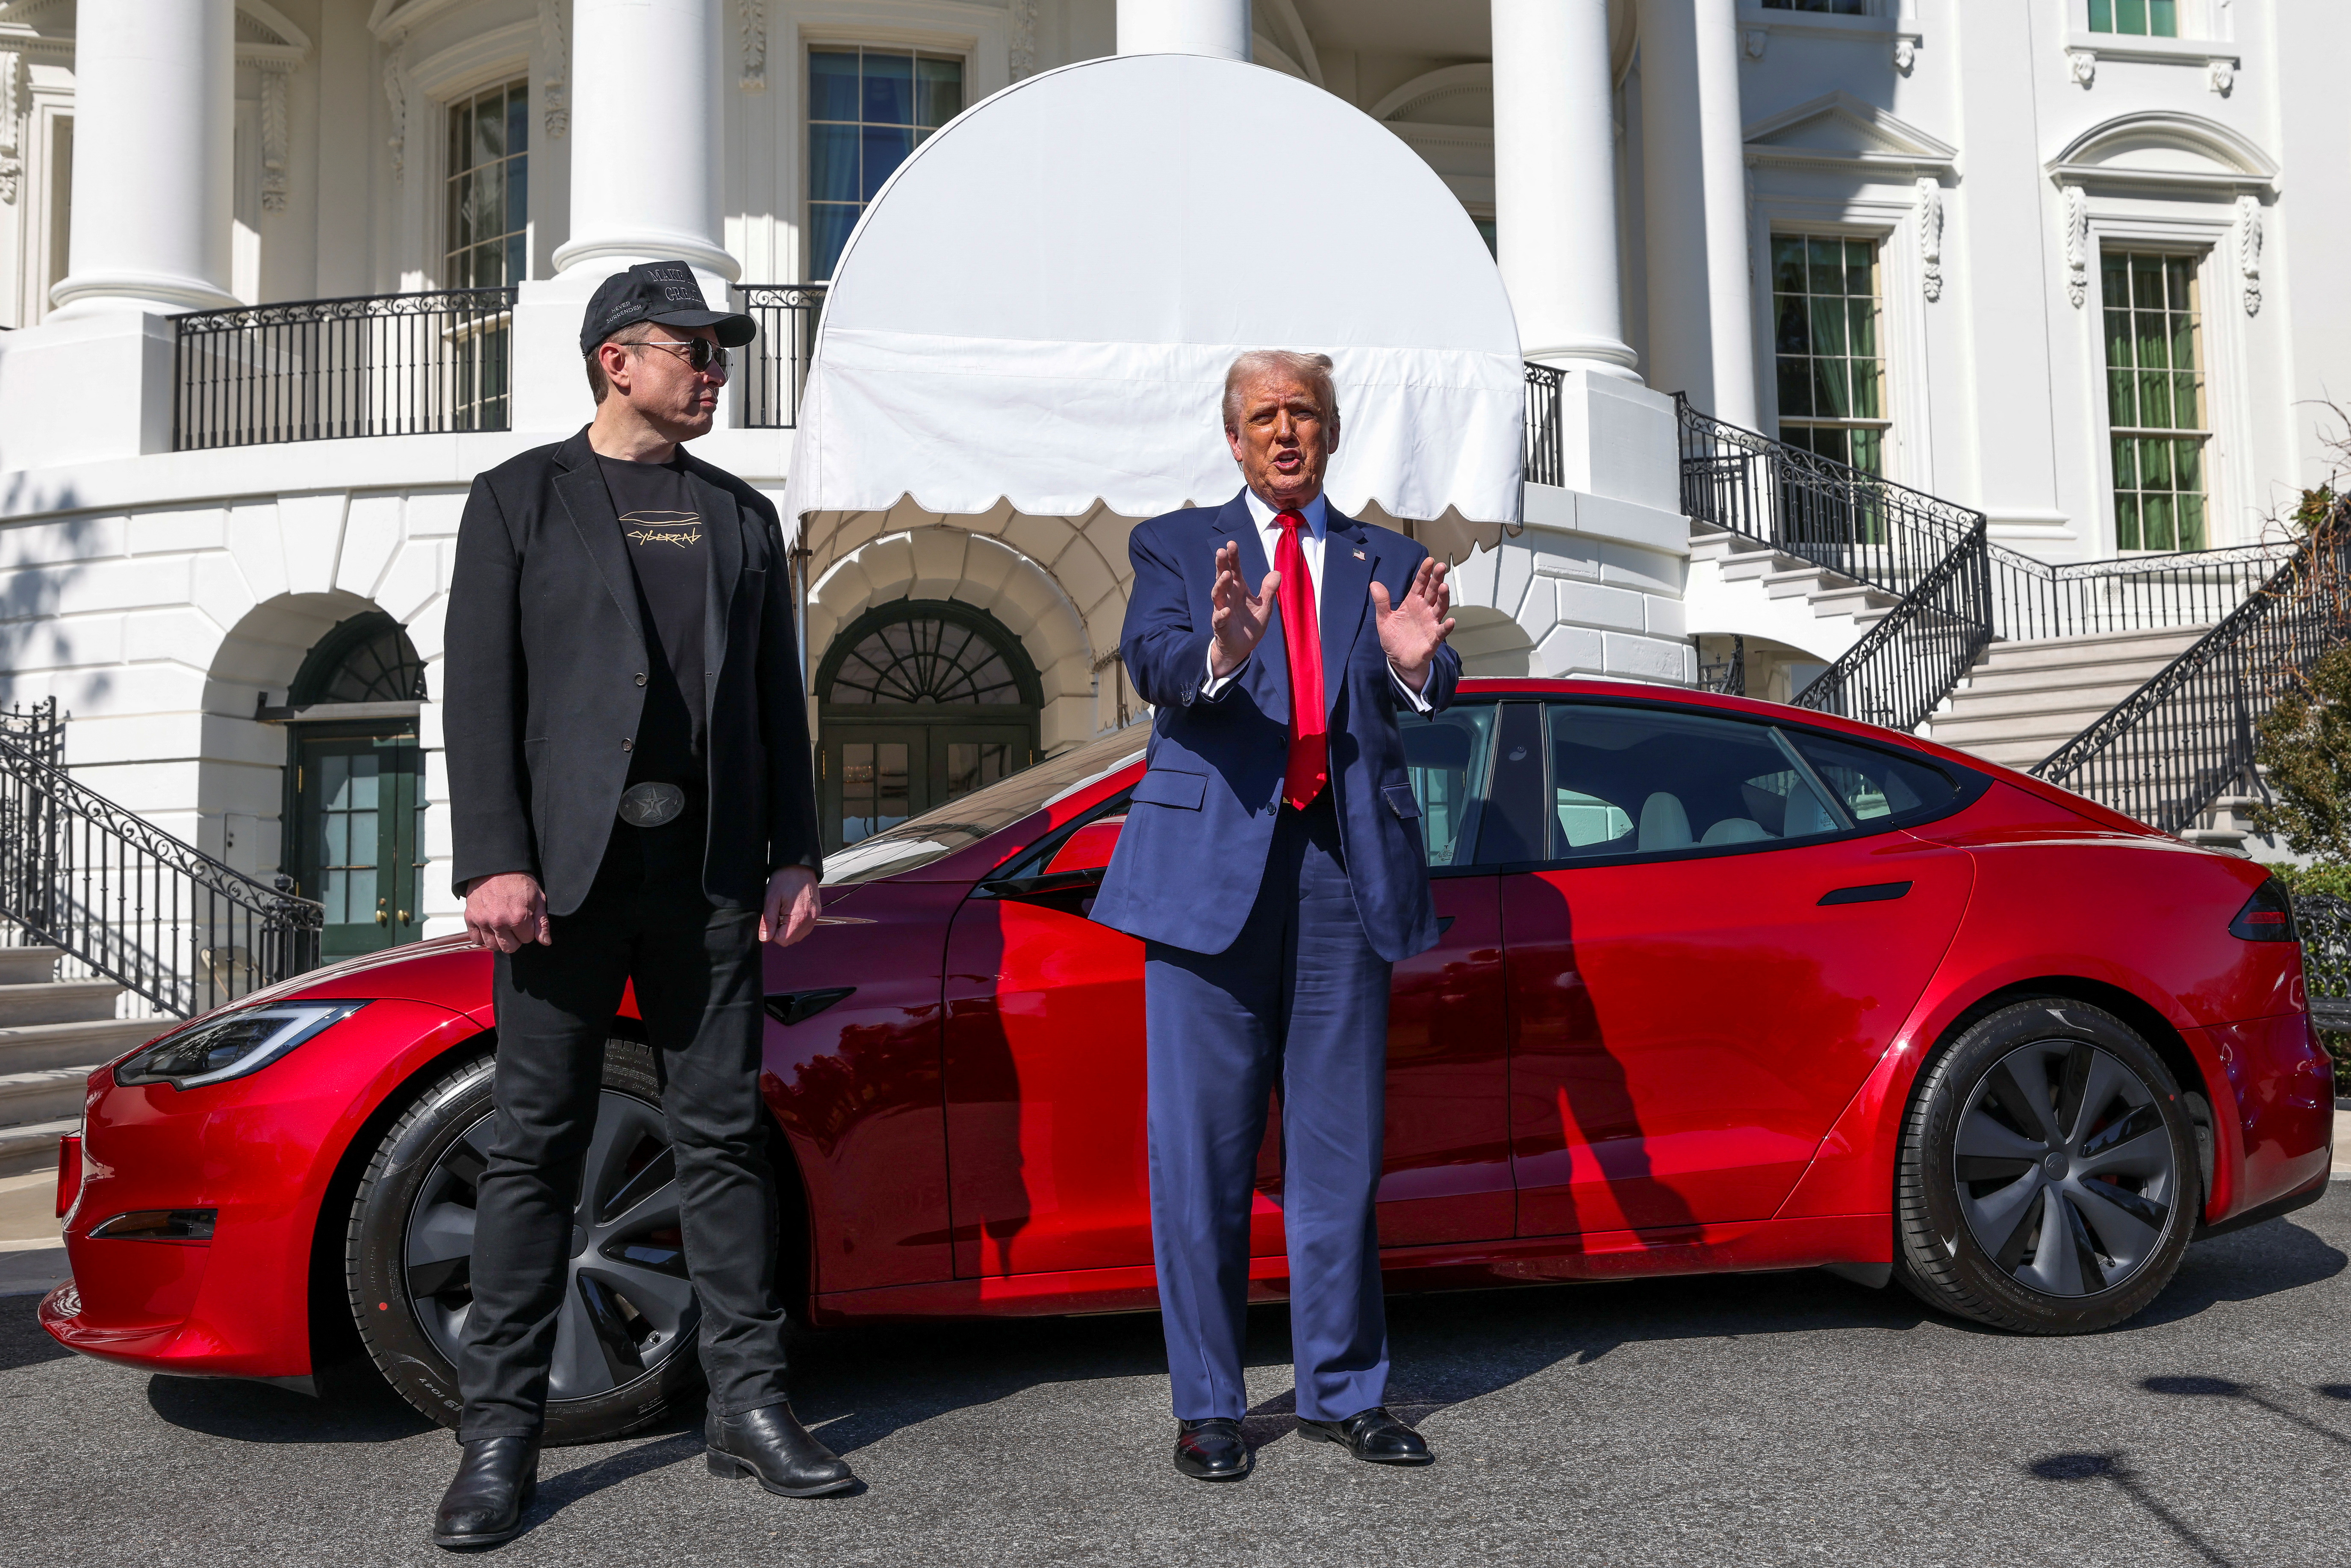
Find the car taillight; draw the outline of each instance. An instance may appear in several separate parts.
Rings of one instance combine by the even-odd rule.
[[[2235,916],[2229,928],[2231,935],[2248,941],[2293,941],[2298,938],[2290,895],[2275,878],[2264,882]]]
[[[60,1141],[56,1200],[56,1214],[60,1219],[69,1213],[78,1198],[82,1181],[81,1134],[77,1132],[62,1135]]]

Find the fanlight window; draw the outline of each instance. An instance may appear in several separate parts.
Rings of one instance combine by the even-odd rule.
[[[919,616],[886,622],[864,635],[843,658],[834,673],[827,700],[837,705],[1017,706],[1025,701],[1020,681],[1004,653],[977,630],[943,617]]]
[[[373,613],[358,616],[337,626],[312,652],[298,676],[290,700],[298,705],[319,703],[361,703],[419,700],[425,698],[424,667],[401,625],[387,615]]]

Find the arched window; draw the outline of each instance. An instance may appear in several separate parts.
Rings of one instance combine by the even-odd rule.
[[[819,786],[828,847],[841,847],[989,784],[1036,760],[1042,682],[1017,636],[984,611],[951,601],[901,601],[867,612],[839,633],[819,666],[816,687],[820,699]]]
[[[371,611],[340,622],[312,648],[292,686],[288,703],[297,708],[319,703],[353,703],[421,700],[425,697],[424,667],[401,624],[387,614]]]

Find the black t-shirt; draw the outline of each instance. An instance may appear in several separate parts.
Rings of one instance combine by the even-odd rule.
[[[705,628],[709,565],[707,529],[681,455],[662,465],[599,457],[636,578],[648,637],[646,692],[628,775],[631,783],[658,781],[680,784],[695,803],[704,798],[706,711]]]

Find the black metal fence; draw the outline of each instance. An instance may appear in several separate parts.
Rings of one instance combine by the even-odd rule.
[[[2016,640],[2051,639],[2214,624],[2244,602],[2294,552],[2299,541],[2291,539],[2228,549],[2132,557],[2053,566],[1992,545],[1990,553],[1999,636]]]
[[[2237,608],[2132,695],[2032,770],[2036,774],[2167,831],[2179,832],[2253,765],[2257,723],[2320,655],[2351,637],[2351,521],[2338,517],[2323,523]]]
[[[271,888],[223,864],[98,795],[20,745],[16,732],[0,725],[0,913],[26,942],[54,946],[91,973],[111,978],[163,1013],[189,1017],[318,966],[323,906]]]
[[[801,395],[812,355],[826,294],[821,285],[736,285],[734,291],[738,308],[754,317],[759,333],[747,350],[741,377],[742,423],[748,428],[795,428],[798,423]]]
[[[1530,361],[1524,365],[1525,394],[1523,477],[1526,483],[1557,486],[1563,484],[1564,461],[1560,402],[1563,373],[1556,368]]]
[[[2293,901],[2304,949],[2306,986],[2311,1012],[2321,1029],[2351,1032],[2351,902],[2329,895],[2300,894]]]
[[[300,301],[174,316],[174,451],[320,439],[508,429],[510,424],[513,287]]]
[[[57,698],[53,695],[29,706],[16,705],[0,711],[0,736],[44,764],[53,767],[62,766],[65,720],[59,712]]]

